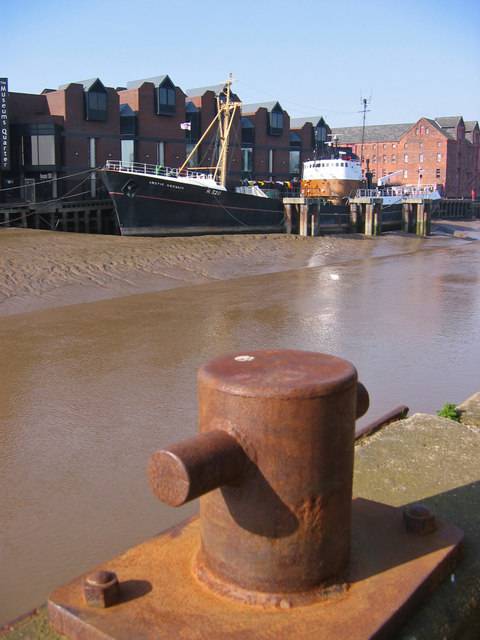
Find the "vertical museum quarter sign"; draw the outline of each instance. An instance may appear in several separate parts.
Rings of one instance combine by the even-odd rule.
[[[8,170],[10,166],[9,143],[9,133],[8,110],[8,78],[0,78],[0,170]]]

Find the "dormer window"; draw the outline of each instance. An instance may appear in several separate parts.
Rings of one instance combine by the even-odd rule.
[[[101,82],[98,79],[85,93],[85,119],[89,121],[106,121],[107,119],[108,104],[107,97],[107,91]]]
[[[326,126],[321,125],[323,126],[317,126],[314,131],[315,131],[315,141],[317,144],[324,143],[327,141],[327,130]]]
[[[176,109],[176,91],[174,85],[168,77],[157,87],[155,92],[156,102],[156,115],[170,115],[175,113]]]
[[[269,131],[270,135],[282,135],[283,131],[283,112],[280,106],[278,105],[270,112],[269,119]]]

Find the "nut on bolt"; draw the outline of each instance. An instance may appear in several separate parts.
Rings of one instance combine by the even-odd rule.
[[[116,604],[120,598],[120,590],[118,578],[114,572],[108,571],[98,571],[86,577],[84,583],[84,594],[86,602],[90,606],[100,608],[106,608]]]
[[[403,514],[405,526],[407,531],[418,535],[424,535],[429,534],[435,531],[437,527],[435,516],[431,510],[424,504],[417,503],[417,504],[410,505],[405,508]]]

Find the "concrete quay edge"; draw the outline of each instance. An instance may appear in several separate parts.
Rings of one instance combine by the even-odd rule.
[[[454,574],[440,585],[392,640],[478,640],[480,636],[480,464],[480,428],[425,414],[416,414],[409,418],[392,423],[356,444],[354,479],[354,495],[399,507],[416,502],[422,502],[431,508],[439,518],[455,524],[465,531],[465,546],[462,560]],[[46,607],[42,607],[0,631],[0,640],[60,640],[64,638],[49,628]]]

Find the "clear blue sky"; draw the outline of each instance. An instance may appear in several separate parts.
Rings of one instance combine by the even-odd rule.
[[[121,86],[134,79],[167,73],[183,89],[222,82],[231,70],[236,80],[236,91],[245,103],[276,99],[293,116],[323,114],[332,126],[360,124],[360,96],[372,97],[368,123],[411,122],[422,116],[463,115],[465,119],[480,119],[480,0],[405,0],[401,2],[366,0],[307,1],[221,0],[98,0],[94,2],[73,0],[3,0],[1,13],[2,31],[2,54],[0,60],[0,75],[9,77],[10,91],[36,92],[78,79],[98,77],[108,86]]]

